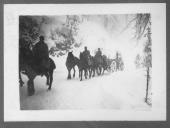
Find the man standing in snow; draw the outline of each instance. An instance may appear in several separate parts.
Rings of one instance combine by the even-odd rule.
[[[35,57],[36,65],[39,66],[39,67],[41,71],[41,72],[46,71],[49,67],[50,65],[49,60],[49,56],[48,47],[46,43],[45,45],[44,38],[45,37],[41,36],[39,38],[40,40],[35,46],[33,49],[34,57]]]

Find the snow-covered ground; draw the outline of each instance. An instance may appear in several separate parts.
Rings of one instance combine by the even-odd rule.
[[[122,71],[111,73],[106,73],[102,76],[97,76],[93,78],[81,81],[79,81],[78,74],[78,70],[77,70],[75,79],[67,80],[67,70],[65,64],[66,56],[62,57],[54,58],[56,65],[56,69],[54,72],[54,80],[52,86],[52,90],[47,92],[46,77],[37,76],[34,81],[35,85],[35,94],[32,96],[27,96],[27,77],[23,75],[22,77],[25,82],[24,87],[20,88],[20,104],[22,110],[36,110],[47,109],[45,110],[54,109],[121,109],[150,110],[151,106],[147,105],[144,101],[145,96],[146,92],[146,80],[145,73],[146,73],[143,69],[131,71]]]

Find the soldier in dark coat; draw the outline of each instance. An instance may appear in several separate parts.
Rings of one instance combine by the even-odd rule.
[[[101,58],[102,55],[102,53],[99,47],[97,53],[96,51],[96,56],[100,56]]]
[[[86,49],[88,48],[86,47],[84,47],[84,52],[83,50],[84,56],[85,54],[87,58],[88,57],[90,56],[90,51]]]
[[[41,71],[44,71],[49,68],[50,65],[49,60],[49,56],[48,47],[46,43],[45,45],[44,38],[43,36],[40,36],[40,40],[35,46],[33,49],[34,57],[35,57],[36,65],[40,67]]]

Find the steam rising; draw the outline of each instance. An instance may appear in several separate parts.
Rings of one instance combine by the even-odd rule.
[[[83,51],[85,45],[86,46],[87,46],[93,56],[97,48],[101,48],[103,53],[104,54],[111,58],[115,58],[116,51],[120,52],[123,58],[123,60],[125,64],[125,69],[130,70],[134,68],[135,67],[134,62],[135,58],[138,53],[142,53],[143,45],[135,40],[132,39],[134,32],[133,28],[131,27],[124,32],[121,32],[127,25],[129,21],[128,17],[130,16],[128,15],[90,15],[92,16],[86,15],[81,15],[83,16],[78,16],[79,18],[79,24],[77,25],[78,29],[77,35],[74,36],[76,43],[81,44],[79,43],[83,44],[78,48],[74,48],[73,53],[77,56],[79,55],[80,51]],[[57,37],[57,32],[64,33],[66,36],[69,31],[65,25],[66,25],[67,20],[66,16],[45,16],[41,17],[37,17],[37,20],[40,24],[40,34],[45,36],[47,40],[45,40],[49,47],[49,48],[54,47],[57,42],[59,41]],[[52,34],[56,34],[56,38],[52,38]],[[131,18],[134,15],[130,15]]]

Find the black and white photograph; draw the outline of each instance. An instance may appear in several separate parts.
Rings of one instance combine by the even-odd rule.
[[[6,5],[5,16],[5,45],[4,50],[6,50],[5,67],[6,71],[5,76],[5,83],[9,83],[9,89],[5,88],[5,95],[8,91],[8,96],[14,97],[15,91],[17,102],[14,104],[19,112],[31,112],[33,117],[34,115],[32,112],[48,110],[56,112],[57,111],[65,112],[70,111],[88,112],[101,111],[113,111],[112,114],[115,112],[127,112],[152,113],[153,110],[157,111],[160,110],[160,118],[165,120],[166,96],[166,73],[165,54],[166,50],[165,41],[165,16],[164,12],[165,4],[153,4],[152,9],[150,4],[142,4],[142,7],[138,3],[137,6],[131,5],[120,6],[114,5],[95,5],[89,5],[89,11],[86,4],[85,6],[78,5],[48,5],[19,5],[14,6]],[[17,13],[8,10],[19,7]],[[8,107],[12,99],[8,101],[6,96],[5,101]],[[128,119],[129,113],[126,114],[126,121]],[[129,119],[136,119],[133,115]],[[137,114],[140,120],[142,115]],[[14,91],[10,86],[15,86]],[[140,7],[138,12],[135,8]],[[13,67],[16,70],[9,70]],[[9,112],[12,111],[12,104]],[[157,119],[153,113],[153,118]],[[86,116],[84,120],[88,120]],[[104,117],[95,119],[103,119]],[[151,119],[151,114],[148,119]],[[10,74],[10,77],[6,77]]]
[[[141,14],[99,15],[77,15],[55,16],[19,16],[19,74],[20,86],[24,88],[20,88],[20,99],[21,109],[70,109],[141,109],[150,109],[152,105],[152,60],[151,15],[146,13],[147,14]],[[24,74],[28,77],[28,81],[24,75]]]

